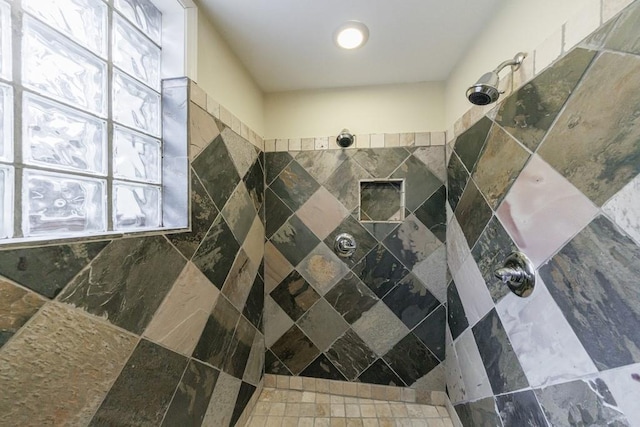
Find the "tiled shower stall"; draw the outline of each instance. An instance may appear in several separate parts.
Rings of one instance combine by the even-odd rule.
[[[245,422],[264,384],[265,371],[290,385],[331,384],[340,392],[370,390],[369,386],[403,386],[377,389],[426,404],[447,397],[453,407],[452,418],[466,426],[640,425],[640,331],[640,292],[637,285],[640,268],[640,5],[637,1],[502,102],[446,145],[423,144],[417,138],[390,138],[396,147],[313,150],[313,146],[265,153],[258,139],[203,107],[201,90],[187,82],[162,96],[172,116],[170,135],[190,141],[191,232],[119,237],[101,241],[77,241],[5,248],[0,253],[0,425],[232,425]],[[530,298],[518,298],[493,277],[492,271],[515,248],[525,252],[538,268],[538,284]],[[354,235],[359,246],[351,258],[339,258],[333,251],[334,238],[343,231]],[[402,186],[376,184],[402,181]]]

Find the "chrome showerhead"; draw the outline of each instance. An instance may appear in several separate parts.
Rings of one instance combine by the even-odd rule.
[[[466,95],[469,101],[476,105],[487,105],[497,101],[500,95],[499,86],[499,72],[507,66],[512,66],[512,71],[516,71],[526,56],[526,54],[520,51],[513,59],[502,62],[496,69],[481,76],[475,84],[468,88]]]

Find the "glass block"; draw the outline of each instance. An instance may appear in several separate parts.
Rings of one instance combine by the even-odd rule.
[[[0,238],[12,237],[13,233],[13,168],[6,166],[0,166],[0,201],[2,205],[0,208]]]
[[[113,34],[113,58],[114,64],[124,71],[150,86],[158,92],[160,89],[160,69],[161,53],[160,48],[155,45],[145,37],[138,30],[123,19],[119,15],[115,14],[114,19],[115,24]]]
[[[143,32],[158,44],[162,43],[161,42],[162,13],[154,6],[150,0],[115,0],[115,8],[119,11]]]
[[[45,8],[42,0],[23,0],[24,9],[47,24],[65,34],[80,44],[102,57],[106,57],[107,47],[107,22],[108,8],[106,4],[100,1],[90,0],[47,0]]]
[[[114,182],[113,222],[115,230],[159,228],[161,224],[160,212],[161,200],[160,187],[148,185],[137,185],[118,182]]]
[[[23,158],[25,163],[52,167],[56,169],[76,170],[105,175],[106,171],[107,134],[106,122],[96,118],[29,93],[25,93],[23,101]]]
[[[37,91],[82,109],[95,113],[104,117],[106,113],[107,74],[106,63],[30,17],[24,16],[23,53],[23,77],[24,85]]]
[[[11,44],[11,12],[10,5],[4,1],[0,1],[0,76],[10,81],[12,77]]]
[[[0,161],[13,162],[13,89],[9,86],[0,84],[0,105],[2,109],[0,112]]]
[[[106,231],[106,182],[102,180],[24,169],[23,175],[23,232],[25,236],[32,236],[45,235],[52,238],[72,234],[88,234]]]
[[[113,79],[113,119],[119,123],[158,137],[160,136],[160,95],[142,84],[127,76],[118,70],[114,70]]]
[[[113,162],[114,176],[121,178],[156,183],[160,183],[160,162],[161,158],[160,145],[159,141],[141,134],[140,134],[115,125],[114,134],[113,152],[114,150]]]

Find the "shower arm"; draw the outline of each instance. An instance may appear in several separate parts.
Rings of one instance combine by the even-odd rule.
[[[508,66],[512,66],[512,71],[517,71],[524,60],[527,54],[523,52],[520,52],[515,55],[513,59],[511,59],[504,61],[499,65],[495,68],[493,72],[497,74],[501,71]]]

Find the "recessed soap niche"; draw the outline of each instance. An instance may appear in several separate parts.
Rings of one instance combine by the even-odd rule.
[[[359,185],[359,220],[362,222],[403,222],[405,214],[405,179],[374,179],[372,180],[360,180]]]

